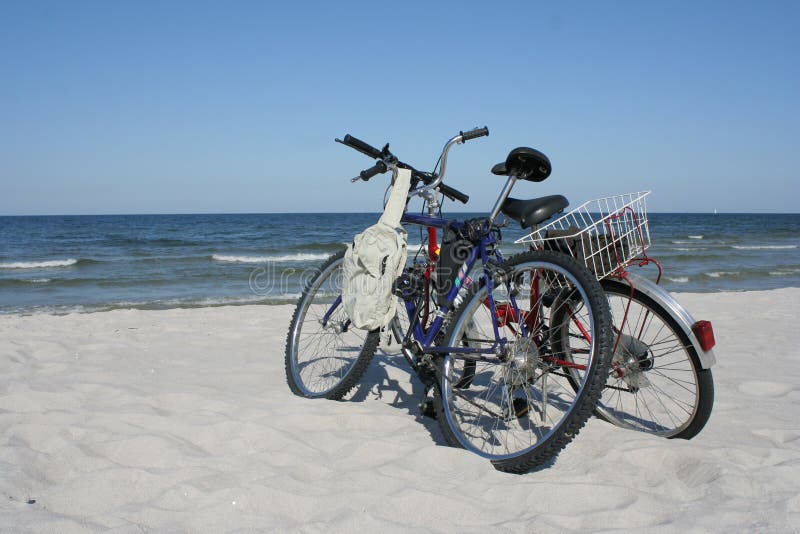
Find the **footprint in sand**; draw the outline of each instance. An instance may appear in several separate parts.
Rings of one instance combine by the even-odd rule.
[[[776,397],[781,397],[786,395],[794,389],[794,385],[788,383],[769,381],[745,381],[738,385],[738,390],[742,393],[755,396]]]

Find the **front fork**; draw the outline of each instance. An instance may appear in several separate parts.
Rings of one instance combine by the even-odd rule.
[[[342,296],[339,294],[320,321],[321,326],[324,328],[331,328],[337,333],[347,332],[351,323],[350,319],[348,318],[338,323],[330,322],[330,318],[342,302]]]

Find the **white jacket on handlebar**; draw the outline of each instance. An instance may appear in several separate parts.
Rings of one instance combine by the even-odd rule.
[[[392,294],[392,287],[395,279],[402,274],[407,257],[406,232],[400,224],[410,187],[411,170],[398,168],[389,199],[377,224],[356,235],[352,243],[348,245],[343,264],[342,304],[354,327],[367,330],[372,330],[385,327],[396,314],[397,297]]]

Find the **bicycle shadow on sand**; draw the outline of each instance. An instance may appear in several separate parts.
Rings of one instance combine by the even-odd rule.
[[[442,433],[436,420],[422,414],[419,404],[423,399],[424,387],[396,346],[387,347],[382,344],[378,349],[365,374],[349,395],[344,398],[342,402],[363,402],[368,399],[380,401],[397,409],[404,410],[427,429],[435,445],[451,447]],[[557,457],[553,457],[527,472],[534,473],[550,468],[555,464]]]
[[[380,401],[397,409],[404,410],[427,429],[435,445],[451,447],[442,433],[436,420],[422,414],[419,404],[423,399],[424,387],[395,345],[387,347],[382,344],[378,349],[365,374],[349,395],[344,398],[342,402],[363,402],[368,399]],[[553,457],[527,472],[534,473],[550,468],[555,464],[557,457]]]
[[[365,374],[351,392],[343,401],[348,402],[363,402],[368,399],[380,401],[397,409],[404,410],[426,428],[435,444],[443,446],[449,446],[442,433],[435,419],[423,415],[419,405],[424,399],[424,386],[414,373],[396,345],[388,347],[380,345]]]

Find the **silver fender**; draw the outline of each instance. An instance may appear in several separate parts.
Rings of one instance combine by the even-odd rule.
[[[676,322],[691,341],[698,355],[702,369],[708,369],[716,363],[716,359],[713,350],[703,351],[692,329],[695,320],[685,308],[679,304],[675,298],[668,292],[648,279],[633,273],[628,273],[628,278],[634,287],[661,305]],[[613,279],[616,281],[624,282],[623,280]]]

